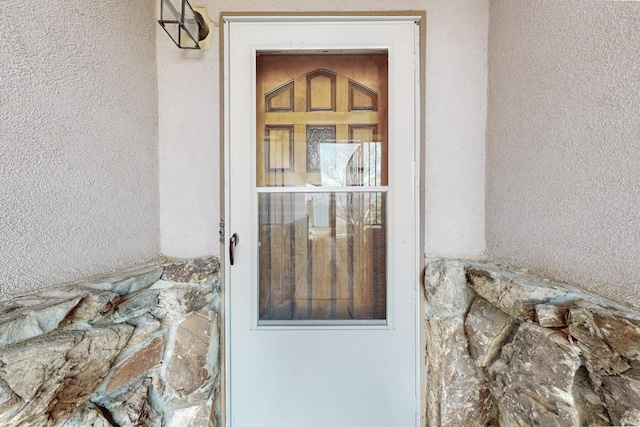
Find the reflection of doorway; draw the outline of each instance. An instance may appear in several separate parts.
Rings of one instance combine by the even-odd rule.
[[[386,320],[386,252],[384,215],[387,186],[387,52],[324,54],[299,53],[275,54],[269,51],[259,51],[256,60],[256,118],[257,186],[259,190],[259,323],[264,325],[285,321]]]
[[[227,218],[228,230],[241,236],[233,266],[226,264],[228,339],[228,421],[230,427],[415,426],[419,422],[417,390],[419,382],[417,305],[419,300],[416,165],[418,157],[415,67],[419,64],[417,27],[413,18],[304,18],[264,18],[230,18],[226,24],[226,88]]]
[[[387,73],[388,57],[386,51],[366,54],[330,54],[314,55],[307,53],[273,54],[268,51],[257,52],[256,64],[257,72],[256,106],[257,110],[257,186],[298,187],[305,185],[344,186],[348,177],[352,178],[358,167],[365,167],[365,161],[375,160],[367,170],[374,174],[369,177],[367,186],[387,185]],[[348,176],[346,166],[352,167]],[[378,159],[369,158],[377,153]]]

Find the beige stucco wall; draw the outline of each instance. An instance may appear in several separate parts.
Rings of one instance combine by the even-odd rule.
[[[500,1],[491,1],[489,44],[489,106],[487,140],[487,183],[486,238],[490,257],[512,264],[541,270],[562,280],[583,284],[590,291],[640,307],[640,270],[638,266],[640,241],[640,2],[588,1]]]
[[[392,2],[384,0],[328,0],[323,2],[304,0],[294,2],[281,0],[192,0],[192,6],[204,6],[213,20],[218,21],[220,12],[349,11],[424,10],[427,14],[426,37],[426,69],[423,77],[426,90],[425,127],[426,144],[423,150],[426,171],[424,180],[426,237],[425,252],[432,256],[476,258],[484,254],[484,184],[488,11],[488,0],[405,0]],[[224,193],[220,186],[219,166],[221,162],[219,142],[220,116],[220,101],[218,35],[216,31],[211,51],[204,52],[187,52],[178,50],[159,27],[157,32],[159,101],[161,250],[166,256],[193,257],[219,253],[218,222],[220,215],[220,200]]]
[[[161,251],[168,255],[187,257],[219,254],[217,235],[221,201],[219,136],[220,117],[218,32],[214,30],[213,48],[207,52],[187,52],[176,49],[155,21],[158,7],[155,1],[128,3],[112,0],[89,6],[76,0],[37,7],[23,0],[0,2],[0,138],[0,222],[2,233],[0,240],[0,297],[29,292],[148,260]],[[211,17],[217,21],[220,11],[314,11],[427,10],[426,89],[425,176],[426,252],[435,256],[479,257],[484,249],[484,130],[488,1],[462,0],[352,1],[346,7],[342,1],[317,2],[253,1],[194,1],[194,6],[206,6]]]
[[[0,299],[12,294],[24,293],[157,257],[159,236],[157,176],[157,87],[155,61],[155,0],[128,2],[113,0],[94,2],[71,0],[60,2],[32,2],[21,0],[0,1]]]

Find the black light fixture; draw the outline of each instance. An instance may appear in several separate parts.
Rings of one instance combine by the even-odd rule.
[[[164,29],[178,47],[182,49],[201,49],[200,42],[206,38],[209,33],[209,28],[206,21],[201,14],[193,9],[187,0],[160,0],[160,18],[158,22]]]

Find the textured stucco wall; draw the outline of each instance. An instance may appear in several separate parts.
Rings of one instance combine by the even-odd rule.
[[[596,293],[640,307],[640,212],[640,2],[578,1],[533,1],[499,0],[490,3],[489,68],[489,90],[486,235],[488,252],[492,259],[541,270],[562,280],[581,284]]]
[[[211,18],[217,22],[220,12],[285,11],[353,11],[426,10],[427,19],[425,88],[426,95],[425,124],[426,128],[425,173],[426,251],[429,255],[465,258],[476,258],[484,254],[484,183],[488,10],[488,0],[405,0],[392,2],[384,0],[328,0],[323,2],[304,0],[294,2],[283,0],[192,0],[192,6],[206,7]],[[218,32],[214,35],[213,48],[206,52],[185,52],[177,49],[161,28],[157,28],[159,103],[161,252],[167,256],[194,257],[219,253],[218,233],[219,201],[223,197],[218,167],[221,161],[219,146],[220,113]]]
[[[487,99],[487,64],[488,0],[450,1],[428,1],[427,15],[426,76],[426,108],[425,115],[426,135],[425,158],[425,210],[426,256],[476,259],[485,254],[485,199],[484,195],[485,179],[485,146]]]
[[[23,0],[5,0],[0,3],[0,296],[31,292],[49,286],[148,260],[157,256],[159,250],[157,140],[157,92],[155,30],[156,9],[154,0],[127,2],[116,0],[93,2],[74,0],[58,2],[31,2]]]

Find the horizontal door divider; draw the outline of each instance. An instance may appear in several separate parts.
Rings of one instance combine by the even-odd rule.
[[[259,193],[354,193],[377,192],[388,192],[389,188],[388,186],[352,186],[328,187],[312,186],[314,187],[256,187],[256,191]]]

